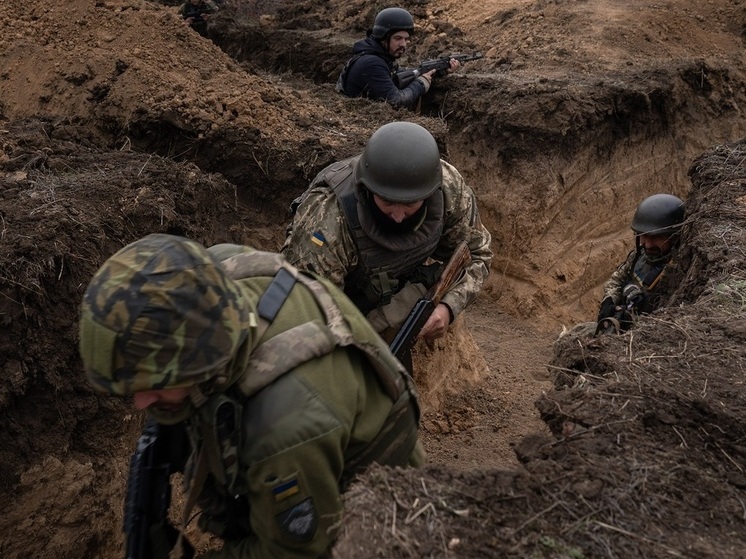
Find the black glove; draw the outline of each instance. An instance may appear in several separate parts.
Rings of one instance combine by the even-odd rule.
[[[611,317],[615,314],[617,305],[616,305],[611,297],[607,297],[601,302],[600,308],[597,319],[597,323],[604,319]]]

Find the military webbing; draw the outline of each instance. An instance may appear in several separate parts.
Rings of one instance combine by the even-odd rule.
[[[280,268],[271,283],[262,296],[257,306],[257,311],[261,317],[269,322],[273,321],[289,294],[296,282],[296,277],[285,268]]]
[[[273,309],[275,317],[291,290],[289,275],[293,278],[292,285],[299,281],[312,292],[325,318],[325,322],[313,321],[296,326],[260,343],[252,353],[246,373],[237,385],[242,394],[251,396],[287,372],[312,359],[330,353],[337,347],[354,346],[367,355],[384,390],[394,403],[391,411],[378,435],[366,448],[353,458],[355,471],[381,457],[397,458],[410,453],[417,439],[417,425],[419,421],[419,410],[410,377],[405,373],[396,375],[381,362],[380,348],[360,343],[355,338],[340,309],[322,283],[305,274],[300,273],[277,254],[257,251],[236,255],[222,262],[231,278],[238,280],[259,276],[276,276],[265,293],[274,291],[266,304],[268,309]],[[291,341],[297,340],[300,336],[311,342],[292,352],[285,351]],[[267,318],[262,315],[259,338],[263,335],[269,325]],[[401,433],[410,434],[403,440],[396,440]]]

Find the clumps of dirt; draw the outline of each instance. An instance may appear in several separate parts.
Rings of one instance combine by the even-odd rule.
[[[337,557],[493,556],[498,557],[740,557],[746,543],[746,426],[742,423],[746,410],[746,256],[741,247],[746,246],[746,141],[716,148],[697,159],[692,168],[693,191],[687,208],[690,217],[682,242],[684,280],[676,292],[676,303],[641,319],[626,335],[581,339],[569,335],[559,339],[550,370],[556,374],[555,390],[542,396],[536,405],[555,438],[537,435],[524,438],[514,449],[525,468],[519,472],[488,471],[458,473],[437,466],[415,472],[380,468],[368,471],[346,496],[347,518],[335,551]]]
[[[41,550],[64,557],[70,542],[114,551],[121,541],[120,526],[98,522],[103,504],[121,502],[124,485],[122,477],[139,426],[124,400],[95,396],[81,371],[77,347],[77,309],[89,279],[101,263],[122,246],[152,232],[183,235],[210,245],[231,238],[278,243],[265,232],[267,219],[256,210],[243,209],[237,204],[235,187],[220,176],[204,174],[193,165],[124,150],[108,151],[92,147],[91,132],[60,118],[7,122],[0,135],[0,238],[3,242],[0,254],[0,364],[6,373],[0,380],[0,413],[5,427],[0,431],[0,507],[2,511],[1,532],[18,536],[2,544],[3,556],[45,556]],[[41,537],[40,510],[50,525],[97,525],[96,529],[70,539],[49,530],[49,538]],[[86,490],[63,503],[47,488],[67,489],[67,479],[85,469]],[[50,467],[34,472],[26,469],[42,460]],[[104,534],[107,545],[97,541]],[[50,538],[62,538],[56,545]]]

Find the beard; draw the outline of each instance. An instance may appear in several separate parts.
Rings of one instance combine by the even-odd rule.
[[[643,248],[643,251],[648,262],[655,264],[662,262],[667,259],[670,252],[664,254],[661,249],[656,247],[657,248],[651,248],[649,249]]]
[[[401,235],[409,233],[415,230],[421,223],[426,211],[427,205],[423,204],[416,213],[409,217],[404,219],[401,223],[397,223],[380,210],[371,197],[366,197],[366,205],[376,223],[386,234],[397,235]]]

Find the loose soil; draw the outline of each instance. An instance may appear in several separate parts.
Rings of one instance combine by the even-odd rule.
[[[203,39],[179,20],[174,2],[127,0],[5,0],[0,16],[0,496],[0,558],[113,558],[122,556],[122,507],[129,457],[144,418],[126,401],[93,393],[84,378],[77,350],[76,312],[87,282],[100,264],[123,245],[154,231],[183,235],[203,243],[238,242],[273,251],[281,247],[290,202],[326,164],[359,152],[374,129],[395,119],[420,123],[434,133],[444,158],[456,165],[476,192],[483,220],[492,233],[495,258],[487,285],[444,340],[416,348],[415,377],[423,403],[422,435],[430,465],[414,471],[372,467],[346,493],[346,513],[334,557],[687,557],[738,558],[746,547],[746,430],[744,426],[746,165],[746,8],[740,0],[680,1],[486,0],[479,2],[404,0],[419,28],[404,65],[450,53],[481,51],[485,57],[436,82],[416,113],[338,96],[332,88],[339,70],[381,6],[360,0],[229,0]],[[687,200],[687,219],[675,290],[667,295],[667,305],[623,336],[579,340],[566,329],[594,317],[603,282],[633,246],[628,224],[637,202],[655,192],[672,192]],[[189,535],[201,550],[216,543],[191,529]]]

